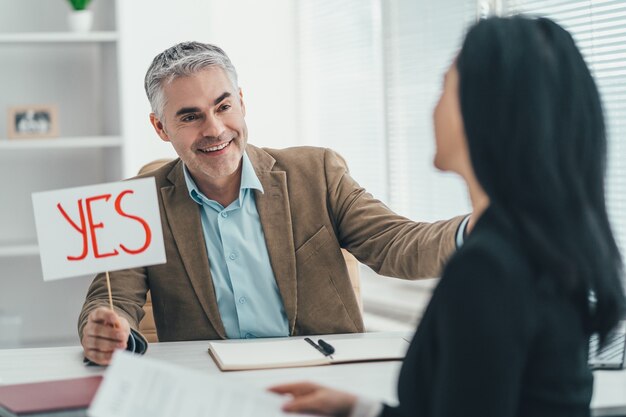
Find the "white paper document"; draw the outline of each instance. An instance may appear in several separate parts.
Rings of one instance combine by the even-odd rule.
[[[219,375],[213,376],[125,352],[120,350],[115,356],[105,375],[101,386],[88,411],[89,417],[170,417],[175,416],[198,417],[209,417],[256,416],[263,417],[288,416],[280,409],[286,398],[264,391],[227,380]]]

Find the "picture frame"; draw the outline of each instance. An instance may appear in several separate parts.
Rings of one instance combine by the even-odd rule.
[[[7,122],[8,132],[7,136],[11,139],[45,138],[58,136],[58,115],[57,106],[52,104],[36,104],[38,105],[17,106],[9,108]]]

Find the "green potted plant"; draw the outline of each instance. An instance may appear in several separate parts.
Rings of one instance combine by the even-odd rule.
[[[92,11],[87,9],[87,7],[91,0],[67,0],[71,7],[71,11],[68,17],[68,22],[70,29],[75,32],[86,32],[91,29],[93,21],[93,16]]]

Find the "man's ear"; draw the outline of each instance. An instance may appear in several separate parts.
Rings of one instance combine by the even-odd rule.
[[[165,130],[164,124],[158,119],[155,113],[150,113],[150,121],[156,132],[163,141],[167,142],[171,141],[170,140],[169,136]]]
[[[245,118],[246,112],[245,104],[243,98],[243,93],[241,88],[239,88],[239,93],[240,103],[242,110],[243,115]]]

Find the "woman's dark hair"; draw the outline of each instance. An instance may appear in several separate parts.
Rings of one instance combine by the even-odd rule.
[[[604,182],[607,146],[602,106],[596,85],[582,56],[569,33],[549,19],[515,16],[482,20],[469,30],[457,60],[460,83],[459,90],[461,109],[472,163],[477,179],[493,203],[503,207],[509,213],[541,275],[555,279],[559,289],[572,296],[580,306],[587,323],[589,332],[599,332],[602,341],[617,322],[624,310],[624,294],[621,282],[622,266],[620,254],[610,227],[605,204]],[[595,303],[589,303],[589,294],[595,294]]]

